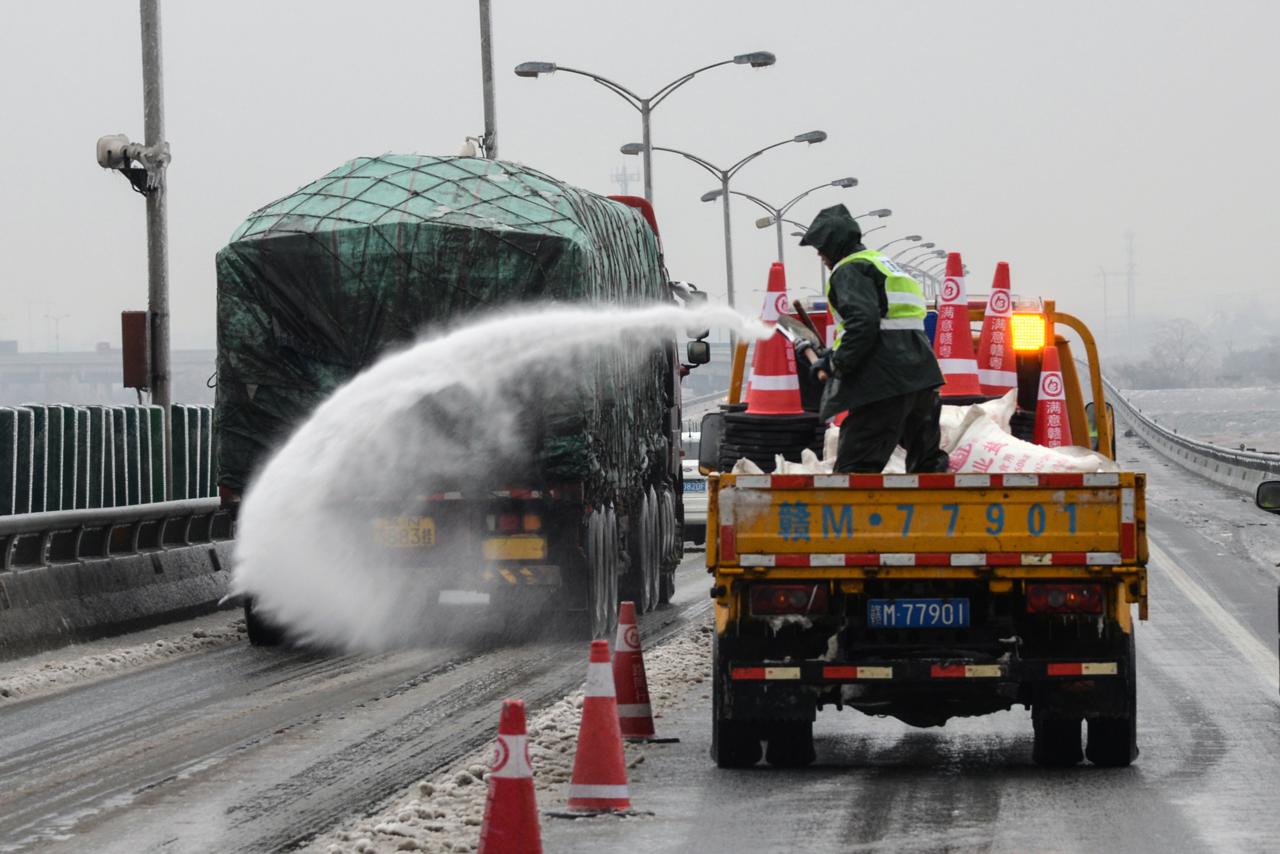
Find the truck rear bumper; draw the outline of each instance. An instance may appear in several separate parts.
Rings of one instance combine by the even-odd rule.
[[[729,662],[728,673],[731,681],[737,683],[784,683],[821,686],[855,683],[885,684],[889,683],[940,684],[963,681],[997,685],[1002,683],[1020,685],[1035,682],[1061,683],[1074,681],[1115,678],[1125,675],[1124,663],[1116,660],[1074,660],[1068,661],[1031,659],[996,663],[945,659],[898,659],[855,664],[817,661],[793,662]]]
[[[951,717],[983,715],[1020,705],[1051,708],[1061,715],[1087,717],[1121,714],[1125,707],[1129,669],[1126,661],[1115,659],[1066,660],[970,661],[951,659],[899,659],[857,664],[819,661],[787,662],[731,661],[722,672],[730,699],[726,704],[729,718],[744,720],[813,720],[816,710],[826,705],[850,706],[869,714],[894,716],[913,726],[939,726]]]

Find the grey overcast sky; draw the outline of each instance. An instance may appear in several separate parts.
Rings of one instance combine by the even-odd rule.
[[[810,186],[849,174],[860,178],[858,189],[817,192],[792,212],[805,222],[822,206],[843,200],[855,213],[886,205],[895,211],[878,239],[915,232],[965,254],[972,291],[986,290],[997,259],[1012,263],[1015,291],[1048,295],[1101,327],[1101,269],[1124,270],[1126,231],[1135,233],[1139,314],[1146,320],[1227,312],[1256,334],[1280,306],[1271,257],[1280,184],[1280,119],[1276,112],[1280,5],[1274,2],[909,0],[842,2],[649,2],[493,0],[501,155],[602,193],[617,192],[612,173],[641,166],[617,147],[640,136],[638,115],[603,87],[569,73],[530,81],[511,74],[520,60],[545,59],[594,71],[646,93],[690,69],[748,50],[773,50],[778,65],[759,71],[733,65],[708,72],[679,91],[654,114],[654,140],[725,165],[766,144],[818,127],[831,135],[824,144],[784,146],[744,169],[734,186],[778,203]],[[482,125],[476,0],[227,0],[162,2],[167,132],[173,151],[169,198],[174,346],[188,348],[214,345],[214,254],[248,213],[355,156],[392,152],[454,154]],[[24,350],[53,348],[55,318],[62,350],[119,341],[119,310],[146,307],[144,204],[123,179],[96,166],[93,143],[105,132],[142,136],[138,3],[131,0],[0,0],[0,164],[0,338],[18,338]],[[698,201],[713,181],[681,158],[655,153],[656,202],[671,274],[723,295],[723,248],[719,205]],[[756,311],[775,243],[748,202],[734,201],[735,260],[741,308]],[[816,258],[788,237],[787,262],[792,290],[817,288]],[[1122,315],[1120,276],[1115,276],[1112,312]]]

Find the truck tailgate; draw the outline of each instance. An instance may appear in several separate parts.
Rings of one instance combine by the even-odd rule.
[[[1091,474],[715,475],[710,519],[719,535],[708,538],[708,564],[719,568],[811,568],[917,566],[951,567],[1050,566],[1136,566],[1145,564],[1143,473],[1124,472]]]

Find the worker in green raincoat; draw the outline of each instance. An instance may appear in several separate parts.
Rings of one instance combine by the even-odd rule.
[[[843,473],[881,473],[898,444],[907,451],[906,468],[908,473],[948,471],[948,455],[939,449],[941,403],[938,390],[945,382],[924,328],[925,302],[921,286],[883,253],[863,247],[860,226],[843,204],[819,211],[799,243],[815,248],[830,271],[825,293],[836,329],[833,345],[810,368],[816,378],[826,377],[819,414],[824,420],[849,411],[840,431],[835,471]]]

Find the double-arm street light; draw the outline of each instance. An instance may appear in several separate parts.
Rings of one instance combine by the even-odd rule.
[[[634,155],[651,150],[663,151],[679,155],[701,167],[720,180],[723,208],[726,266],[727,299],[730,306],[734,306],[734,292],[729,195],[730,191],[729,182],[743,167],[767,151],[791,143],[802,143],[813,144],[823,142],[827,137],[826,131],[814,130],[775,143],[748,154],[727,168],[721,168],[698,156],[684,151],[660,146],[648,146],[644,143],[627,143],[620,148],[623,154]]]
[[[753,51],[702,67],[681,76],[662,87],[649,97],[643,97],[610,79],[587,71],[558,65],[552,62],[533,61],[520,63],[513,69],[517,76],[532,78],[561,71],[588,77],[621,97],[641,114],[644,163],[644,197],[652,203],[653,197],[651,166],[651,146],[650,114],[663,100],[698,74],[725,65],[734,64],[760,68],[771,66],[776,62],[775,54],[765,51]]]
[[[829,187],[852,188],[857,186],[858,180],[853,177],[845,177],[812,187],[797,195],[781,206],[774,206],[756,196],[740,191],[727,191],[731,194],[740,196],[753,202],[769,214],[765,226],[760,226],[760,221],[756,221],[758,227],[766,227],[771,224],[776,226],[778,261],[782,263],[784,254],[783,221],[786,213],[796,204],[812,192]],[[703,194],[701,198],[703,202],[714,201],[726,192],[722,189],[716,189]]]
[[[906,255],[920,250],[931,249],[937,245],[933,242],[927,242],[912,246],[911,246],[891,256],[891,260],[896,261]]]
[[[918,254],[900,262],[904,266],[909,266],[918,267],[920,262],[925,259],[931,257],[942,258],[946,258],[946,250],[938,249]]]
[[[855,220],[871,217],[885,218],[892,215],[892,210],[885,208],[876,209],[854,216]],[[800,230],[790,232],[793,237],[803,237],[809,226],[793,220],[785,219],[782,221],[795,227]],[[826,282],[826,270],[824,262],[819,256],[820,285],[819,293],[823,292]],[[770,216],[757,219],[756,224],[758,228],[765,228],[773,224],[773,220]],[[863,239],[869,233],[887,227],[882,225],[863,232]]]
[[[877,248],[877,251],[882,251],[887,248],[887,247],[903,240],[917,242],[923,239],[921,235],[915,234],[893,239]]]
[[[872,216],[879,217],[889,217],[893,212],[885,207],[854,216],[855,220]],[[791,236],[803,236],[807,231],[809,226],[796,220],[785,219],[781,221],[800,229],[791,233]],[[776,221],[771,216],[758,218],[755,223],[757,227],[761,229],[769,227]],[[865,234],[887,226],[882,225],[861,233]],[[736,191],[731,191],[735,194],[740,194]]]

